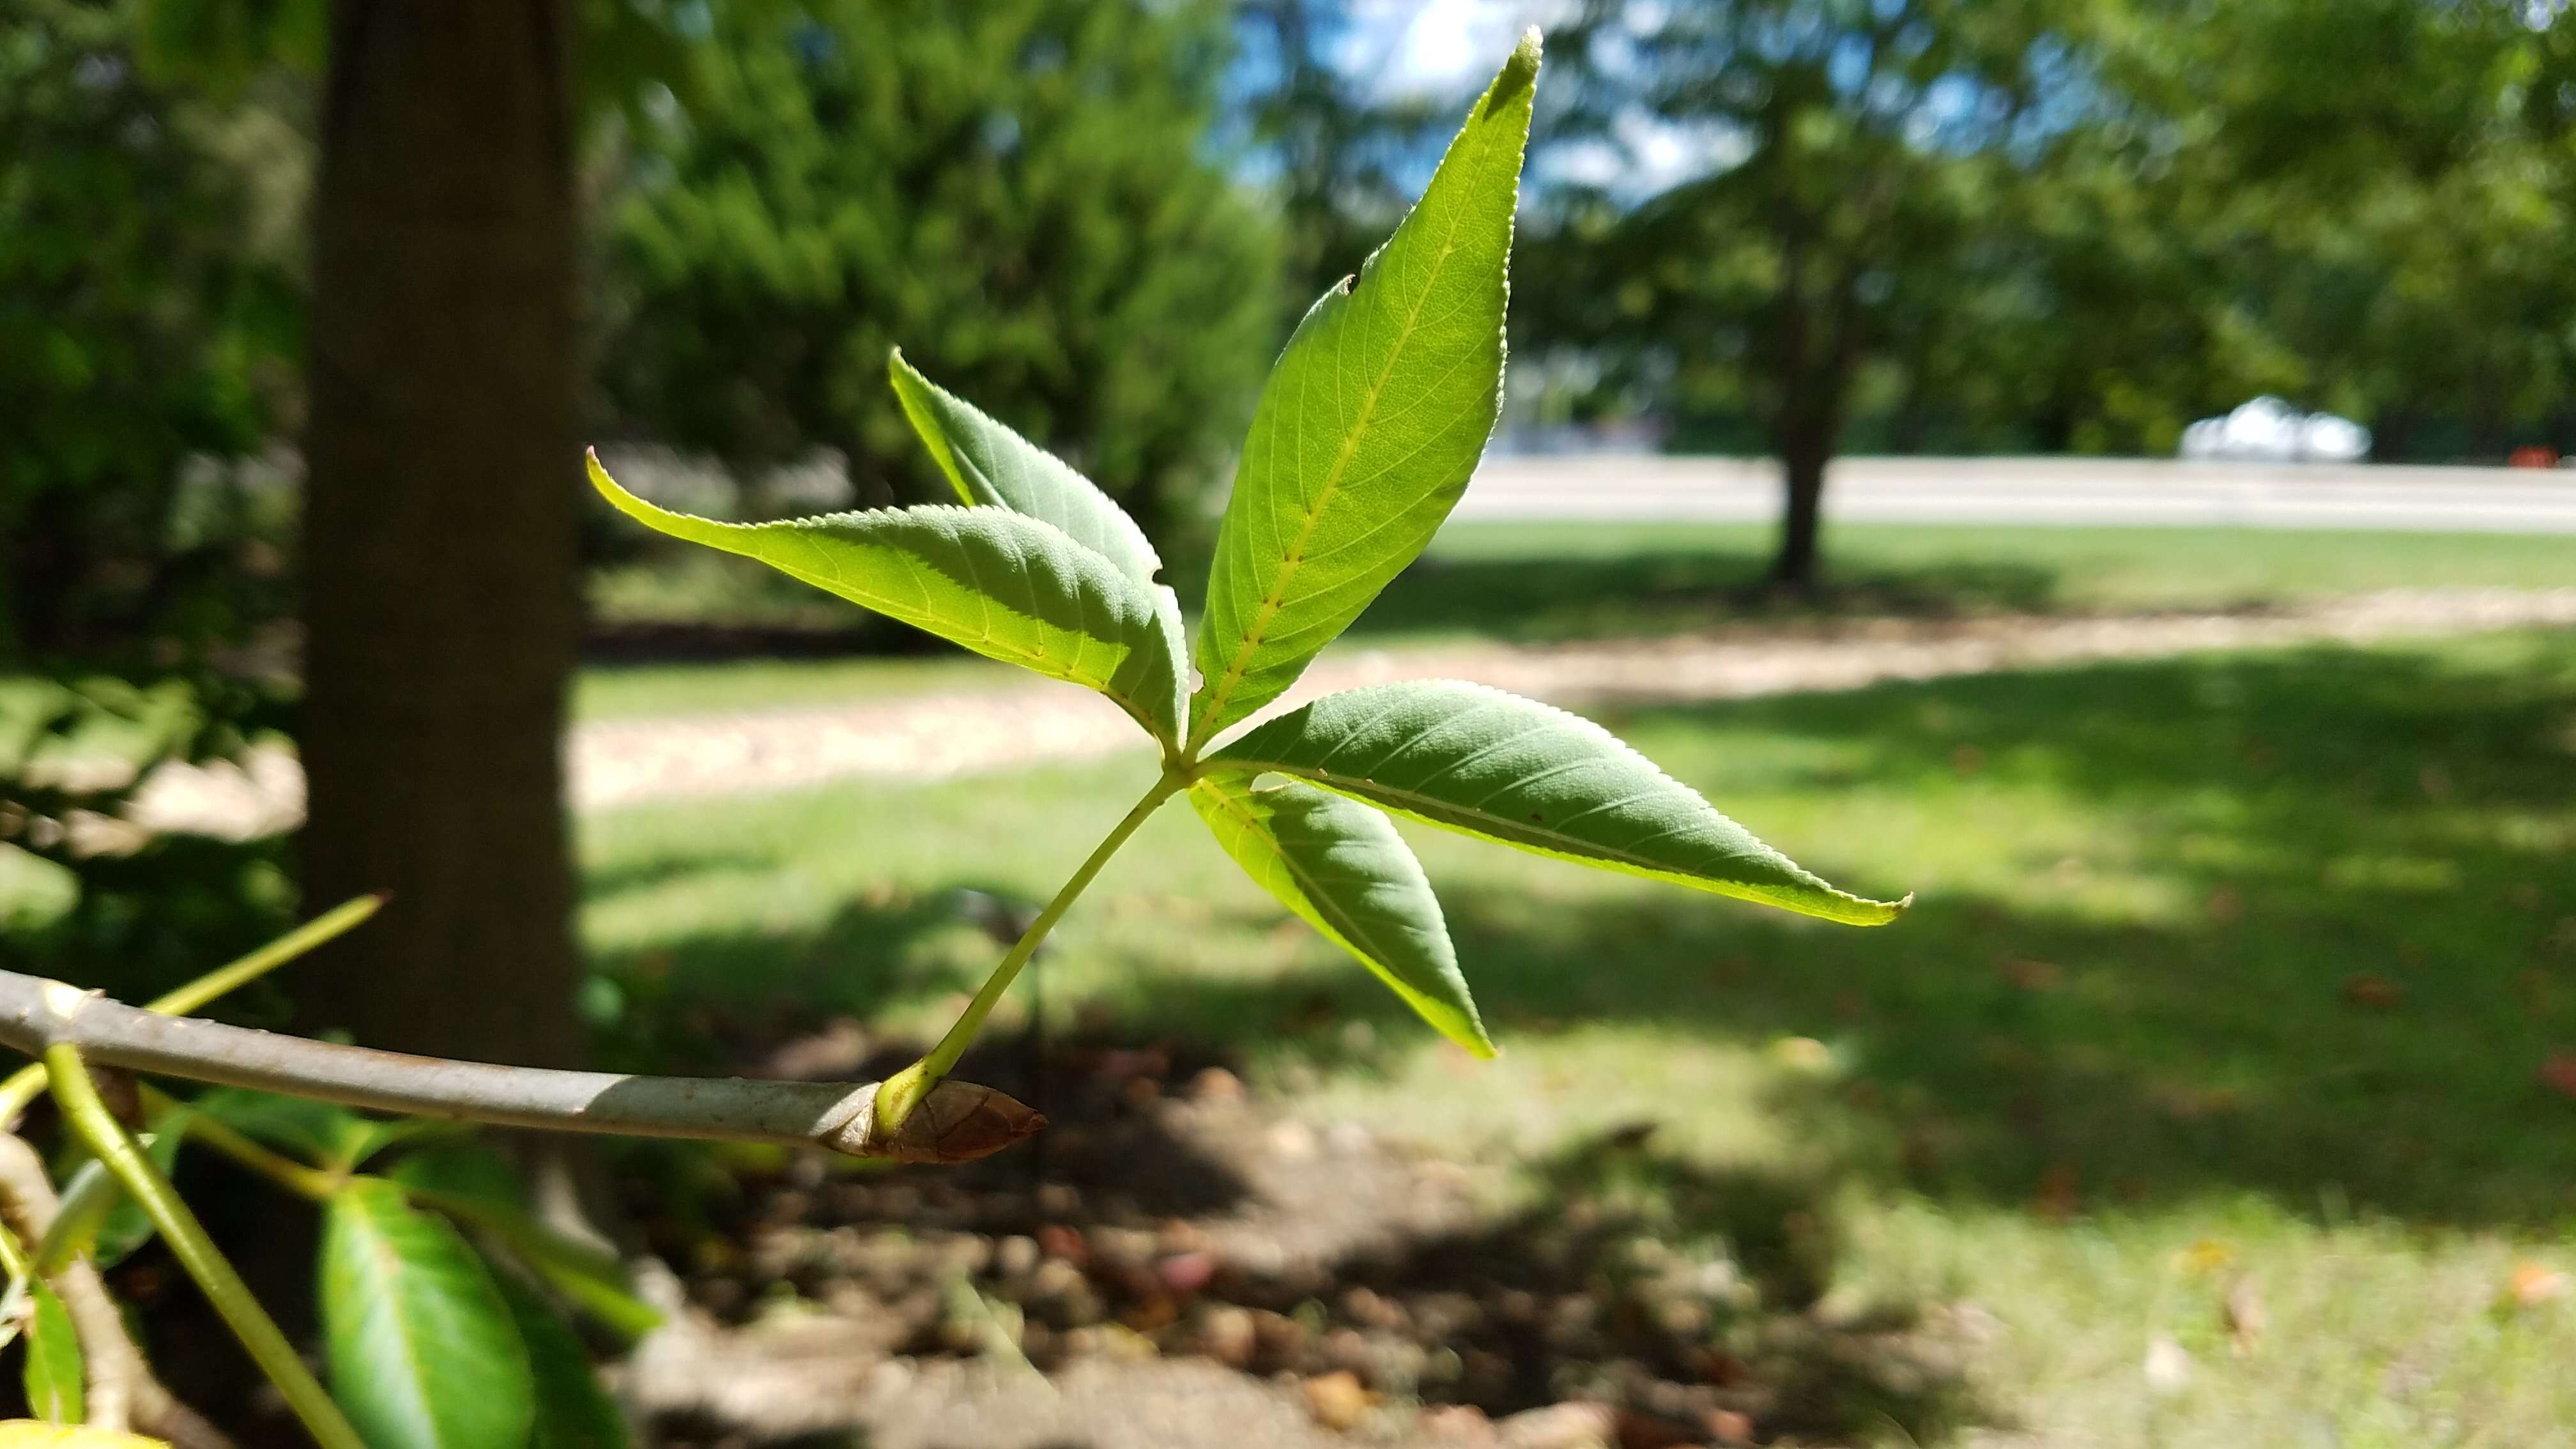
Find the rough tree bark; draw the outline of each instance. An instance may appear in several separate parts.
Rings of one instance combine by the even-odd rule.
[[[307,680],[301,743],[311,796],[302,852],[307,898],[320,903],[385,888],[394,899],[362,941],[305,970],[296,986],[308,1026],[344,1026],[365,1044],[534,1065],[567,1065],[580,1051],[558,737],[579,627],[576,561],[578,481],[571,11],[567,0],[337,0],[321,129],[310,341],[309,495],[305,520]]]

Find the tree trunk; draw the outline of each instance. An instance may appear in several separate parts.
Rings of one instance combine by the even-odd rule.
[[[1778,547],[1770,573],[1770,583],[1775,591],[1803,596],[1815,594],[1821,582],[1820,567],[1821,502],[1831,447],[1813,438],[1784,439],[1780,447],[1784,486],[1784,506]]]
[[[302,850],[308,901],[317,907],[368,889],[394,893],[386,912],[296,983],[308,1026],[343,1026],[368,1045],[553,1065],[579,1056],[572,894],[559,750],[565,688],[578,643],[576,225],[572,163],[572,13],[566,0],[337,0],[322,120],[310,341],[309,493],[305,526],[307,677],[301,744],[311,794]]]

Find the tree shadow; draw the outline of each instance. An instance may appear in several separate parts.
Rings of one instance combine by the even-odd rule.
[[[1855,747],[1775,769],[1765,788],[1824,792],[1893,787],[1976,806],[1990,824],[1945,846],[2002,855],[2001,888],[1926,893],[1896,925],[1865,933],[1650,889],[1542,903],[1493,884],[1438,882],[1469,978],[1505,1041],[1588,1020],[1627,1020],[1754,1047],[1791,1035],[1825,1042],[1830,1062],[1788,1081],[1771,1105],[1804,1137],[1841,1144],[1856,1166],[1940,1198],[1996,1202],[2153,1204],[2217,1191],[2265,1193],[2293,1212],[2371,1211],[2432,1223],[2543,1228],[2576,1209],[2576,1055],[2576,646],[2526,635],[2475,658],[2330,648],[1982,676],[1627,715],[1620,727],[1644,737],[1747,727]],[[1383,992],[1317,975],[1256,983],[1179,979],[1156,991],[1156,1023],[1224,1022],[1294,1034],[1325,998],[1401,1041],[1417,1028]],[[2047,842],[1989,833],[1996,805],[2027,789],[2107,807],[2122,829],[2094,847],[2117,858],[2123,891],[2092,892],[2088,863]]]
[[[1455,1378],[1418,1386],[1424,1402],[1469,1404],[1496,1418],[1580,1396],[1620,1405],[1628,1413],[1703,1438],[1713,1414],[1739,1413],[1767,1439],[1847,1436],[1897,1426],[1916,1443],[1939,1441],[1969,1423],[1992,1421],[1967,1388],[1955,1340],[1911,1303],[1821,1305],[1846,1245],[1828,1176],[1708,1165],[1657,1147],[1647,1123],[1584,1138],[1525,1168],[1532,1206],[1463,1231],[1408,1241],[1335,1264],[1336,1321],[1354,1330],[1407,1320],[1461,1364]],[[1657,1430],[1640,1424],[1626,1438],[1653,1440]]]

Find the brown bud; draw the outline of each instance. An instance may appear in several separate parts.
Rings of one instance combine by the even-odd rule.
[[[944,1080],[933,1087],[895,1133],[879,1136],[874,1110],[875,1094],[872,1090],[847,1122],[823,1136],[820,1144],[849,1155],[920,1164],[953,1164],[976,1160],[1010,1147],[1048,1125],[1045,1116],[997,1089],[970,1083]]]

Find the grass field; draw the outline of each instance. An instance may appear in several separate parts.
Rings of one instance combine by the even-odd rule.
[[[2576,1254],[2576,990],[2576,636],[2500,635],[2418,647],[2202,656],[1637,712],[1607,722],[1747,824],[1852,890],[1920,893],[1912,913],[1882,931],[1841,929],[1412,829],[1504,1057],[1481,1066],[1440,1045],[1367,976],[1238,877],[1185,809],[1159,815],[1080,903],[1037,968],[1050,1018],[1100,1003],[1135,1032],[1216,1043],[1318,1120],[1352,1118],[1465,1157],[1527,1162],[1639,1120],[1679,1162],[1805,1181],[1846,1223],[1830,1301],[1891,1307],[1969,1303],[1990,1320],[1958,1418],[1893,1416],[1884,1442],[2184,1446],[2576,1444],[2576,1305],[2544,1291]],[[858,782],[782,799],[644,807],[584,820],[585,935],[630,1023],[839,1012],[931,1029],[999,952],[951,904],[959,887],[1025,900],[1048,893],[1148,778],[1142,760],[911,788]],[[2145,602],[2198,577],[2214,599],[2239,572],[2305,590],[2384,583],[2554,581],[2513,539],[2464,544],[2427,580],[2440,541],[2374,540],[2294,568],[2211,545],[2200,566],[2139,552],[2087,567],[2056,532],[2061,583],[2043,601]],[[1449,543],[1443,565],[1509,572]]]
[[[2398,587],[2565,587],[2576,581],[2576,542],[2554,537],[2144,529],[1840,526],[1831,533],[1832,594],[1821,606],[1779,607],[1755,596],[1771,535],[1764,527],[1706,525],[1551,525],[1460,523],[1445,529],[1424,559],[1395,582],[1353,631],[1353,641],[1374,647],[1483,637],[1525,642],[1704,632],[1785,615],[2240,609],[2276,606],[2335,595]],[[952,656],[935,667],[878,659],[596,667],[583,671],[575,712],[586,720],[823,703],[899,689],[961,688],[1014,680],[1013,671],[984,661]],[[739,600],[776,593],[757,564],[709,555],[691,558],[687,574],[669,577],[630,570],[616,576],[614,599],[652,615],[701,611],[732,619]],[[779,577],[802,621],[858,616]],[[1194,607],[1202,584],[1190,567],[1172,570],[1186,607]]]

